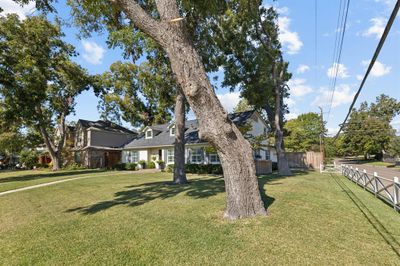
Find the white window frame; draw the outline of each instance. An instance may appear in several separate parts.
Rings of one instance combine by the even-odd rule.
[[[218,154],[214,153],[210,153],[212,154],[209,154],[209,160],[211,164],[220,164],[220,160],[219,159]]]
[[[153,133],[151,129],[149,129],[146,131],[145,138],[147,139],[151,139],[153,137]],[[150,137],[148,133],[150,132]]]
[[[166,158],[167,164],[174,163],[174,149],[167,149],[167,154]]]
[[[265,158],[266,160],[270,160],[271,158],[270,150],[265,150]]]
[[[190,163],[196,164],[200,164],[203,163],[204,160],[203,155],[203,149],[201,148],[193,148],[191,149],[190,158]],[[196,158],[196,160],[192,159],[195,158]],[[200,159],[200,160],[197,159],[201,158]],[[195,153],[196,151],[196,155]]]
[[[135,151],[131,151],[130,154],[130,162],[133,163],[137,163],[139,160],[139,152],[134,150]]]
[[[175,136],[175,126],[174,126],[170,128],[170,136]]]

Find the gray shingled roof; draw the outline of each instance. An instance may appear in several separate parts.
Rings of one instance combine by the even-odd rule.
[[[91,127],[103,130],[110,131],[118,132],[123,133],[133,134],[137,135],[137,132],[133,131],[109,121],[97,120],[99,121],[91,121],[87,120],[79,119],[77,123],[79,123],[83,126],[82,127],[88,128]]]
[[[131,148],[154,147],[161,146],[174,145],[175,137],[170,135],[169,128],[168,129],[169,124],[163,124],[159,125],[150,126],[150,128],[156,131],[154,136],[150,139],[146,139],[144,134],[139,135],[138,137],[126,145],[125,144],[124,148]],[[198,120],[190,120],[185,122],[185,144],[194,144],[207,143],[199,138],[198,131]],[[229,118],[237,125],[243,125],[253,114],[255,110],[237,113],[229,114]]]

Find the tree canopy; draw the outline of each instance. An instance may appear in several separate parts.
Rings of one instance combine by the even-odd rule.
[[[299,115],[296,119],[294,119],[287,121],[284,127],[287,134],[285,138],[285,142],[286,148],[290,151],[319,151],[320,137],[321,134],[325,134],[326,132],[325,126],[321,124],[321,118],[319,114],[311,112]]]
[[[88,89],[92,79],[85,70],[71,60],[76,54],[74,47],[62,40],[63,36],[59,24],[50,22],[43,16],[37,16],[29,17],[22,21],[15,15],[8,15],[0,18],[0,76],[0,91],[2,108],[3,112],[2,116],[6,121],[19,127],[27,127],[35,130],[40,133],[54,161],[60,160],[59,155],[64,144],[65,118],[74,111],[74,98],[84,90]],[[59,134],[55,134],[56,125]],[[56,164],[55,169],[61,166]]]

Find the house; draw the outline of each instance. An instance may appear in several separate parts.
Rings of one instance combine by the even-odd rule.
[[[174,164],[175,123],[164,124],[145,127],[137,137],[123,147],[121,162],[126,163],[143,161],[154,161],[158,167],[157,161],[164,161],[165,164]],[[185,159],[186,163],[197,164],[219,164],[220,162],[217,154],[207,142],[199,138],[198,129],[198,124],[197,120],[185,121]],[[229,118],[239,127],[250,124],[252,129],[244,135],[252,137],[259,136],[266,136],[268,129],[268,125],[259,113],[255,110],[230,114]],[[254,150],[254,156],[255,160],[270,160],[270,151],[267,140],[263,140],[263,144],[265,148]]]
[[[74,152],[75,162],[89,168],[111,168],[120,162],[122,147],[133,140],[138,135],[136,132],[123,127],[109,121],[104,121],[100,120],[96,121],[80,120],[76,123],[74,138]]]

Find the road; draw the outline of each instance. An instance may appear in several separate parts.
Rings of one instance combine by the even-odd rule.
[[[377,171],[378,176],[392,180],[393,180],[394,177],[399,177],[400,179],[400,172],[398,169],[390,168],[383,166],[373,166],[360,163],[356,163],[358,162],[353,160],[347,159],[339,159],[335,160],[337,165],[344,164],[352,166],[354,168],[358,168],[361,172],[365,169],[368,173],[372,174]]]

